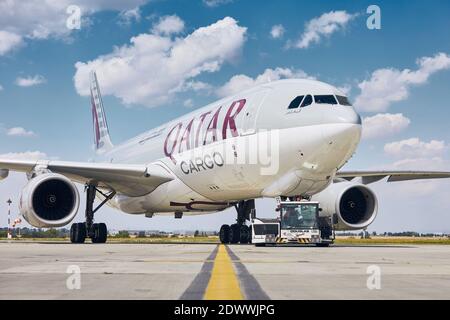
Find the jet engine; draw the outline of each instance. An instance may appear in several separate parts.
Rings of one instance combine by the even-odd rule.
[[[312,200],[319,201],[321,210],[320,216],[331,216],[336,215],[337,221],[333,219],[335,224],[335,230],[351,230],[364,229],[372,223],[376,217],[378,206],[377,198],[373,191],[365,185],[346,182],[332,183],[328,188],[312,197]]]
[[[71,181],[63,175],[52,173],[44,173],[32,178],[24,188],[21,194],[19,206],[19,210],[28,223],[36,227],[58,227],[66,225],[73,220],[77,213],[79,205],[79,194],[77,189]]]

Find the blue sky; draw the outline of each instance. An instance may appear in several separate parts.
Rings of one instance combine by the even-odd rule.
[[[365,136],[347,169],[372,169],[381,168],[439,170],[450,170],[449,160],[450,42],[450,1],[258,1],[254,0],[164,1],[127,0],[121,1],[63,1],[47,8],[35,0],[10,2],[0,1],[0,106],[2,113],[0,124],[0,155],[8,154],[12,157],[44,157],[84,161],[92,157],[92,124],[88,97],[84,96],[83,72],[93,65],[97,67],[112,138],[117,143],[148,129],[217,99],[225,93],[269,80],[293,77],[313,77],[348,90],[351,99],[365,120]],[[446,181],[390,183],[379,182],[373,186],[380,196],[380,213],[371,230],[409,230],[450,232],[450,203],[447,190],[450,184]],[[167,218],[147,219],[125,215],[106,209],[101,214],[101,219],[109,223],[112,228],[214,229],[233,220],[233,212],[177,221]],[[0,184],[0,225],[4,225],[5,200],[9,197],[16,199],[25,180],[22,176],[13,175]],[[368,30],[366,7],[376,3],[381,10],[381,30]],[[81,10],[81,29],[71,30],[66,27],[68,4],[77,4]],[[136,74],[128,79],[123,78],[124,69],[111,67],[110,61],[127,61],[132,58],[139,63],[124,66]],[[272,201],[258,202],[263,215],[271,215]],[[157,63],[170,49],[181,53],[163,63]],[[171,65],[183,65],[183,74],[170,74]],[[142,44],[130,43],[133,37],[143,38]],[[153,41],[165,49],[159,49],[149,45]],[[193,53],[194,48],[202,48],[201,52]]]

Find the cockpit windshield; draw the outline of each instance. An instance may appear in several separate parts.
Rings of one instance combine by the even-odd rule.
[[[320,104],[338,104],[334,96],[332,95],[315,95],[314,97],[315,103]]]
[[[329,95],[314,95],[314,102],[317,104],[327,104],[336,105],[351,106],[351,104],[346,96],[337,95],[335,96],[331,94]],[[303,95],[295,97],[289,104],[288,109],[295,109],[305,107],[312,104],[313,100],[312,96],[308,94],[309,95]]]
[[[311,95],[307,95],[303,101],[300,107],[303,107],[301,108],[308,106],[312,104],[312,97]]]
[[[291,102],[288,107],[288,109],[293,109],[298,108],[303,99],[304,96],[302,95],[303,96],[298,96],[294,99]]]
[[[351,106],[351,104],[348,99],[348,98],[344,96],[336,95],[336,97],[340,105],[349,106]]]

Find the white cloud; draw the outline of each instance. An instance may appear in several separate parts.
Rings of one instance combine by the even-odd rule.
[[[124,25],[129,25],[134,21],[139,22],[141,19],[141,14],[140,9],[141,8],[137,7],[135,8],[134,8],[120,12],[119,17],[119,24]]]
[[[430,171],[450,171],[450,161],[444,158],[444,152],[449,148],[443,141],[432,140],[428,142],[424,142],[417,138],[409,139],[386,144],[384,149],[387,154],[399,158],[394,162],[377,169],[388,170],[410,170],[415,171],[419,170]],[[423,199],[423,197],[436,197],[439,201],[440,207],[445,202],[449,203],[447,191],[450,183],[449,179],[426,179],[415,181],[409,181],[402,183],[398,183],[401,186],[395,187],[397,183],[381,184],[379,192],[381,196],[386,199],[392,198],[390,202],[401,201],[410,201],[416,199]],[[411,206],[411,213],[421,205],[423,201],[419,201],[419,203]],[[416,212],[420,212],[419,208]]]
[[[280,24],[276,25],[274,25],[271,29],[271,30],[270,34],[273,39],[277,39],[283,37],[285,30],[285,28]]]
[[[398,141],[385,144],[384,149],[385,153],[391,156],[405,159],[410,158],[414,159],[421,158],[427,158],[441,156],[444,152],[446,150],[447,146],[444,141],[432,140],[429,142],[424,142],[417,138],[412,138],[404,140]]]
[[[5,54],[18,47],[23,43],[22,41],[22,37],[12,32],[4,31],[5,30],[0,30],[0,56]]]
[[[155,34],[167,35],[180,33],[184,30],[185,24],[183,20],[176,15],[171,15],[169,16],[165,16],[161,17],[157,23],[153,26],[152,31]]]
[[[23,87],[29,87],[38,85],[42,84],[46,82],[46,80],[43,76],[39,75],[34,75],[36,76],[18,77],[17,77],[15,82],[16,84],[17,85]]]
[[[434,73],[441,70],[445,70],[450,68],[450,55],[443,53],[439,53],[432,57],[424,57],[417,60],[419,68],[414,71],[408,69],[400,70],[392,68],[386,68],[375,70],[369,79],[363,81],[358,85],[361,90],[360,94],[356,97],[354,105],[359,110],[369,112],[373,112],[384,111],[388,109],[391,103],[400,101],[408,98],[411,86],[425,84],[430,76]]]
[[[192,108],[194,105],[193,100],[191,99],[186,99],[183,103],[184,106],[188,108]]]
[[[0,91],[3,91],[4,89],[2,85],[0,85]]]
[[[450,161],[446,160],[441,157],[433,157],[429,158],[423,157],[417,158],[407,158],[399,160],[393,163],[391,167],[401,170],[424,170],[441,171],[445,171],[450,170]]]
[[[344,85],[336,88],[340,91],[345,95],[348,96],[350,93],[352,88],[351,85],[347,84]]]
[[[149,0],[71,0],[45,1],[37,0],[15,1],[8,0],[6,1],[0,1],[0,55],[1,55],[20,45],[26,39],[44,39],[53,38],[64,39],[68,37],[73,30],[67,28],[66,22],[70,15],[66,11],[69,5],[76,5],[81,9],[82,17],[82,28],[84,27],[83,23],[91,15],[99,11],[106,10],[111,10],[118,11],[123,13],[138,7]]]
[[[181,92],[190,91],[190,90],[195,91],[209,90],[213,87],[209,84],[201,81],[197,81],[191,80],[193,81],[188,81],[184,83],[183,84],[183,85],[176,89],[177,92]]]
[[[203,2],[206,6],[211,7],[216,7],[221,5],[226,4],[233,2],[233,0],[203,0]]]
[[[314,18],[306,23],[305,30],[298,41],[294,45],[295,47],[303,49],[308,48],[312,44],[319,43],[324,36],[327,37],[341,29],[345,28],[349,21],[350,21],[358,15],[354,14],[350,14],[345,11],[332,11],[327,13],[322,14],[320,17]]]
[[[379,216],[372,227],[379,231],[380,225],[384,225],[384,231],[396,229],[405,230],[429,231],[434,230],[442,232],[446,229],[441,226],[444,222],[449,226],[448,208],[450,208],[450,201],[448,195],[448,191],[450,187],[450,179],[423,179],[403,182],[393,182],[387,183],[383,181],[370,186],[376,193],[380,201]],[[420,147],[423,143],[415,139],[414,142],[408,142],[407,145],[415,145],[419,148],[399,147],[394,147],[394,154],[398,158],[395,162],[371,168],[371,170],[450,171],[450,161],[445,159],[441,142],[437,143],[435,147],[428,146]],[[437,220],[424,217],[423,212],[430,212],[437,219],[438,223],[431,222]],[[396,212],[400,215],[391,216],[391,212]],[[423,149],[418,152],[412,150]],[[406,148],[408,152],[403,152]],[[430,141],[429,145],[433,145]]]
[[[410,181],[401,184],[401,188],[395,191],[394,196],[404,196],[410,199],[413,197],[423,197],[438,193],[442,193],[446,197],[442,197],[448,200],[448,194],[447,192],[449,184],[449,179],[432,179],[426,180]],[[450,161],[447,160],[439,156],[433,157],[412,157],[399,160],[388,166],[387,170],[410,170],[415,171],[419,170],[432,171],[450,171]]]
[[[308,78],[312,79],[314,78],[309,76],[302,70],[298,70],[287,68],[281,68],[277,67],[279,68],[273,69],[269,68],[255,78],[252,78],[246,75],[241,74],[233,76],[232,78],[216,91],[217,95],[223,97],[234,94],[240,91],[265,83],[282,79],[297,78]]]
[[[386,113],[384,114],[377,114],[373,116],[363,118],[362,122],[363,126],[363,138],[368,139],[374,138],[385,137],[399,132],[407,128],[410,123],[410,119],[404,116],[400,113],[394,114]]]
[[[7,130],[7,135],[10,136],[30,137],[32,137],[36,135],[33,131],[29,130],[24,129],[26,128],[20,127],[12,127]]]
[[[21,160],[31,160],[48,159],[48,157],[46,153],[38,151],[27,151],[25,152],[20,152],[14,153],[14,152],[3,154],[0,155],[0,159]]]
[[[168,101],[190,81],[201,73],[218,71],[225,62],[233,61],[239,54],[245,41],[246,28],[239,26],[236,20],[229,16],[208,26],[200,28],[183,38],[174,38],[157,34],[141,34],[130,39],[130,44],[115,48],[112,53],[100,56],[94,60],[86,62],[77,62],[74,80],[77,92],[81,95],[89,95],[89,72],[95,68],[104,95],[113,95],[119,98],[126,104],[142,104],[148,106],[156,106]]]

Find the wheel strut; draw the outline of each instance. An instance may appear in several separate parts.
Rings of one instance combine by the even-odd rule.
[[[237,212],[237,217],[236,221],[238,225],[244,225],[246,221],[247,220],[251,220],[253,217],[255,213],[255,203],[253,199],[251,200],[243,200],[238,202],[238,204],[235,204],[235,208]]]
[[[87,236],[93,238],[95,231],[93,227],[94,223],[94,215],[101,207],[115,196],[116,192],[112,191],[108,194],[103,193],[102,191],[98,189],[96,185],[92,184],[88,184],[85,186],[86,194],[86,208],[85,212],[86,222]],[[94,202],[97,191],[106,198],[94,209]]]

